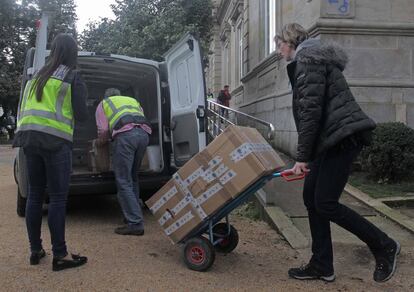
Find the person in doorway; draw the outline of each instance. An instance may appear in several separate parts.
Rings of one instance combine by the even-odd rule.
[[[120,90],[113,88],[109,88],[105,91],[104,98],[97,107],[96,114],[96,118],[98,133],[97,145],[103,145],[113,138],[112,147],[112,162],[117,188],[117,193],[119,202],[122,209],[126,224],[115,229],[115,233],[122,235],[135,235],[139,236],[144,234],[144,225],[142,209],[140,205],[138,179],[138,170],[140,166],[146,150],[151,132],[151,128],[138,101],[132,97],[122,96]]]
[[[50,57],[45,65],[26,85],[23,97],[20,101],[18,112],[17,129],[13,147],[22,147],[26,157],[28,185],[28,194],[26,210],[26,222],[31,251],[30,264],[37,265],[46,254],[41,241],[42,205],[46,188],[50,202],[48,208],[48,222],[53,250],[53,270],[58,271],[83,265],[88,261],[86,257],[68,253],[65,238],[65,227],[66,207],[72,163],[72,146],[74,126],[74,121],[84,121],[88,119],[88,113],[86,103],[87,89],[79,73],[75,71],[77,60],[78,51],[76,42],[72,36],[67,34],[58,34],[52,43]]]
[[[229,85],[225,85],[223,89],[222,90],[221,89],[217,98],[218,103],[219,103],[224,106],[229,107],[230,107],[230,103],[231,97],[229,90]],[[229,112],[228,109],[222,108],[221,107],[220,114],[226,118],[230,117],[229,116]]]
[[[400,244],[350,208],[338,202],[349,176],[352,163],[364,145],[369,144],[371,132],[377,125],[362,111],[351,92],[343,74],[348,58],[343,50],[335,46],[321,44],[319,40],[311,38],[303,27],[295,23],[284,25],[280,34],[275,37],[279,51],[285,60],[291,62],[286,66],[293,92],[292,110],[298,133],[297,161],[292,169],[296,174],[307,173],[304,184],[303,195],[308,214],[312,240],[312,257],[306,266],[299,268],[293,268],[288,271],[289,276],[296,279],[321,279],[327,281],[335,281],[330,223],[333,222],[355,235],[367,244],[375,258],[376,264],[373,277],[376,282],[388,281],[394,274],[400,249]]]

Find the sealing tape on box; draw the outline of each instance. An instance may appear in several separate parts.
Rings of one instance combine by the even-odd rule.
[[[163,216],[158,220],[159,223],[162,227],[170,218],[171,220],[172,216],[169,212],[165,212]]]
[[[173,176],[173,177],[175,181],[180,187],[180,188],[184,190],[188,188],[187,187],[184,183],[180,176],[179,177],[178,173],[175,173]]]
[[[230,169],[229,168],[223,164],[221,164],[214,173],[215,175],[215,177],[220,177],[226,172]]]
[[[244,143],[230,153],[230,158],[235,162],[237,162],[243,159],[248,155],[253,152],[253,148],[251,145],[251,143]]]
[[[170,199],[178,192],[175,186],[173,186],[170,190],[161,197],[150,209],[152,213],[154,213],[156,212]]]
[[[273,150],[273,149],[269,144],[265,143],[244,143],[230,153],[230,158],[235,162],[237,162],[243,159],[248,155],[254,152],[261,152]]]
[[[233,178],[236,176],[236,172],[232,171],[234,170],[229,170],[227,173],[220,178],[220,182],[223,186],[224,185],[228,182]]]
[[[207,215],[201,207],[197,202],[197,201],[192,194],[188,189],[184,182],[182,180],[178,173],[174,173],[173,177],[175,181],[181,188],[187,197],[191,198],[191,202],[193,206],[197,211],[199,215],[199,216],[203,221],[207,216]]]
[[[218,156],[216,156],[216,157],[209,161],[208,165],[209,165],[208,169],[203,172],[202,178],[208,183],[212,182],[212,181],[222,175],[221,174],[217,174],[215,170],[214,172],[214,168],[218,166],[223,160],[222,157]],[[223,170],[220,171],[223,172]]]
[[[194,208],[195,208],[199,215],[202,220],[204,220],[206,217],[207,219],[207,215],[200,205],[198,203],[196,199],[194,197],[191,202]]]
[[[215,178],[215,176],[214,171],[212,167],[209,167],[204,173],[202,177],[207,183],[208,183],[212,182]]]
[[[174,217],[170,214],[177,214],[182,210],[189,204],[191,203],[191,197],[187,196],[181,200],[175,207],[170,210],[170,212],[165,212],[163,216],[158,220],[159,224],[162,226],[170,219]]]
[[[195,171],[188,177],[184,180],[185,185],[188,186],[192,183],[198,178],[204,174],[204,171],[202,167],[200,167]]]
[[[190,221],[194,218],[194,216],[191,211],[189,211],[170,226],[164,230],[164,231],[168,237],[170,235],[173,233]]]
[[[216,184],[210,188],[205,192],[197,199],[199,204],[201,204],[205,202],[210,198],[220,191],[220,190],[224,188],[218,183]]]
[[[218,156],[215,157],[211,160],[208,162],[209,167],[213,167],[221,163],[223,159],[222,157]]]

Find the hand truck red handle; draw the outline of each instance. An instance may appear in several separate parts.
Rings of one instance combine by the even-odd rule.
[[[295,175],[293,171],[289,170],[284,170],[284,171],[273,173],[273,177],[283,177],[284,180],[288,182],[299,180],[303,179],[306,175],[306,173],[303,173],[299,175],[292,177],[291,176]]]

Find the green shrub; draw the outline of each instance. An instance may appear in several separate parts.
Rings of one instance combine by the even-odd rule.
[[[369,173],[370,177],[381,183],[391,183],[398,182],[413,175],[414,171],[414,130],[401,123],[393,122],[389,123],[378,124],[373,133],[373,140],[371,145],[363,149],[360,156],[363,170]]]

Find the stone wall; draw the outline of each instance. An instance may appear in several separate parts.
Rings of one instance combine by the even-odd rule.
[[[361,106],[376,122],[401,121],[414,128],[414,0],[406,0],[276,0],[277,9],[276,26],[277,31],[287,22],[298,22],[310,31],[311,35],[320,39],[324,42],[333,42],[339,44],[348,53],[350,61],[344,73],[352,90]],[[273,123],[276,129],[276,137],[274,143],[277,148],[294,155],[296,146],[297,136],[291,111],[291,91],[285,68],[287,64],[274,53],[266,56],[265,43],[265,31],[263,17],[263,11],[266,0],[243,0],[244,40],[244,75],[240,86],[235,89],[232,85],[233,95],[232,106],[253,115]],[[228,4],[220,6],[225,10],[221,12],[222,17],[218,23],[221,35],[227,28],[231,38],[231,15],[233,6],[241,1],[223,0]],[[238,83],[233,79],[232,83]]]

